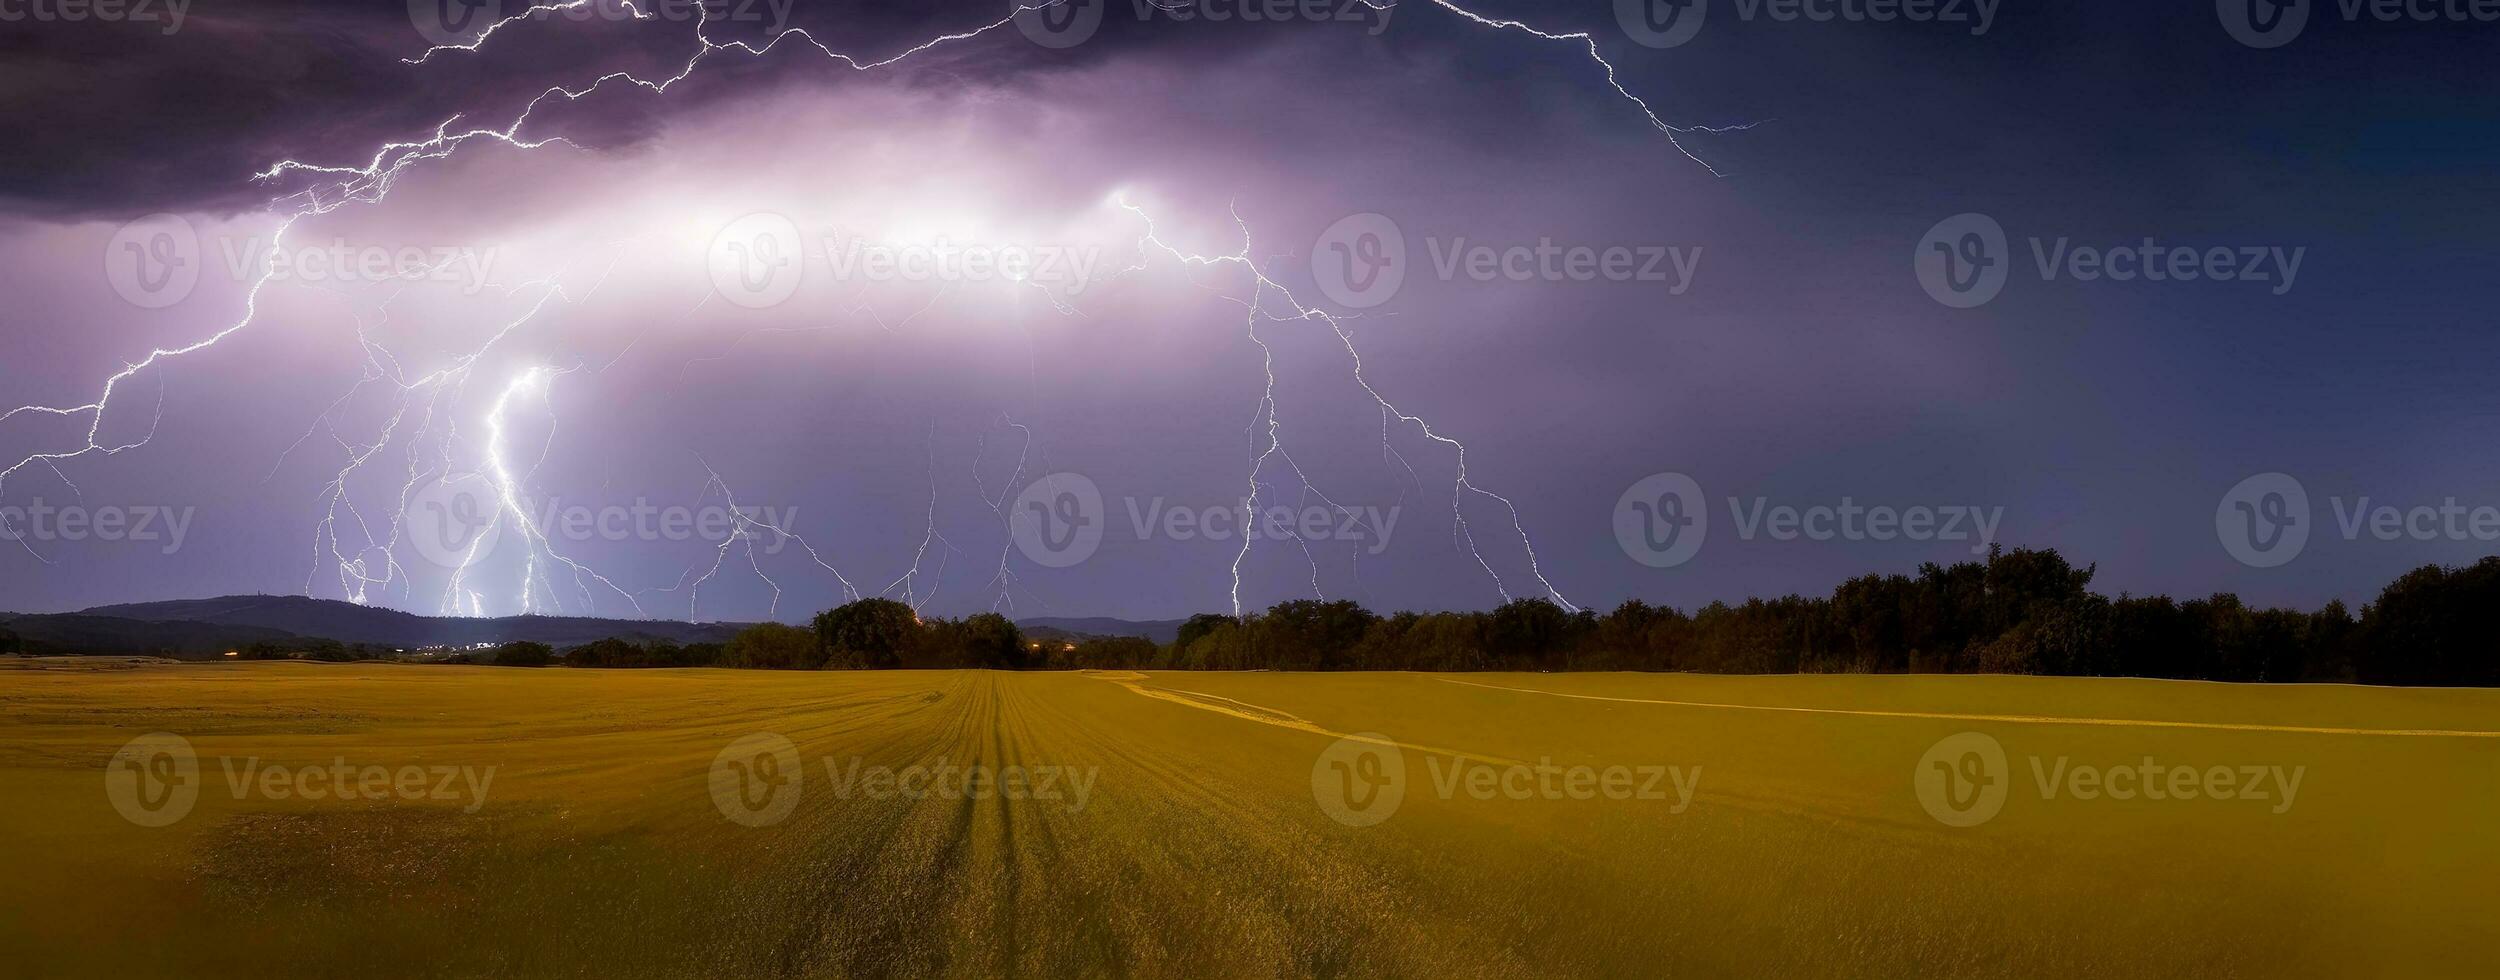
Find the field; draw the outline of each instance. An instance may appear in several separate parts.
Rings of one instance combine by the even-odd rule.
[[[2490,977],[2500,968],[2500,692],[1993,677],[633,671],[295,664],[0,668],[0,972],[31,976],[1039,976]],[[197,771],[123,746],[154,731],[182,737]]]

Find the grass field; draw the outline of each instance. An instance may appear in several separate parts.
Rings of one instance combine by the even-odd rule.
[[[1987,677],[618,671],[296,664],[0,670],[0,973],[33,976],[1038,976],[2493,977],[2500,969],[2500,738],[2500,692]],[[151,771],[113,765],[124,744],[151,731],[179,734],[196,754],[196,803],[164,827],[125,820],[114,796]],[[2088,768],[2106,783],[2209,786],[2194,799],[2076,798]],[[747,752],[759,732],[786,737],[803,775]],[[2007,762],[1967,751],[1965,731],[1993,738]],[[1941,820],[1920,788],[1919,773],[1947,793]],[[2208,798],[2254,784],[2266,798]]]

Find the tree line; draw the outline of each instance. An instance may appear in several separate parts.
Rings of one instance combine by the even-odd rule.
[[[594,667],[710,666],[793,670],[885,668],[1319,670],[1995,673],[2279,682],[2332,681],[2413,685],[2500,686],[2500,556],[2458,569],[2427,565],[2394,581],[2356,615],[2338,601],[2316,611],[2253,608],[2228,592],[2201,599],[2099,595],[2089,589],[2096,567],[2077,568],[2053,550],[1997,550],[1982,561],[1922,565],[1914,575],[1867,575],[1842,583],[1831,595],[1712,603],[1690,613],[1633,599],[1608,612],[1570,611],[1543,599],[1518,599],[1489,611],[1377,614],[1351,601],[1291,600],[1250,616],[1203,614],[1186,620],[1172,644],[1131,637],[1038,640],[995,612],[954,620],[921,617],[900,601],[866,598],[817,615],[810,629],[773,623],[750,627],[722,645],[635,644],[609,639],[557,655],[538,644],[514,644],[483,660]]]

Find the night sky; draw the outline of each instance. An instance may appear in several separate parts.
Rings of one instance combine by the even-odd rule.
[[[428,51],[437,5],[195,2],[176,24],[161,0],[131,19],[61,21],[57,3],[0,7],[0,398],[0,429],[0,491],[0,609],[29,612],[233,592],[306,593],[424,611],[796,620],[853,595],[891,594],[929,611],[1164,618],[1325,594],[1382,609],[1478,608],[1529,595],[1603,609],[1630,597],[1680,606],[1798,592],[1985,552],[1977,532],[1780,538],[1772,513],[1822,506],[1986,515],[1995,540],[2097,563],[2099,591],[2362,603],[2403,570],[2500,551],[2500,482],[2493,214],[2500,214],[2499,22],[2347,20],[2338,4],[2309,3],[2296,38],[2267,49],[2234,38],[2234,3],[2056,5],[1947,3],[1955,22],[1801,18],[1770,5],[1707,0],[1700,31],[1671,48],[1634,43],[1612,3],[1462,3],[1476,14],[1594,38],[1589,44],[1475,22],[1435,3],[1290,5],[1282,22],[1109,6],[1080,42],[1035,15],[861,71],[816,46],[868,63],[999,21],[1002,3],[716,7],[709,55],[660,93],[701,46],[688,11],[515,20],[474,50]],[[1930,295],[1938,223],[1975,211],[2003,230],[1998,292]],[[1620,518],[1678,473],[1707,509],[1697,551],[1669,554]],[[1054,255],[1050,274],[880,275],[857,251],[919,255]],[[1306,538],[1180,532],[1165,517],[1238,507],[1256,479],[1260,507],[1294,507]],[[2298,523],[2306,544],[2261,549],[2235,558],[2233,514]],[[496,530],[474,554],[422,540],[479,513]],[[2108,251],[2133,270],[2147,254],[2195,279],[2087,276]],[[2454,505],[2454,515],[2373,532],[2367,508]],[[508,124],[537,99],[514,138],[428,139]],[[391,264],[341,273],[319,257],[341,250]],[[1059,535],[1067,503],[1099,544]],[[627,71],[579,99],[541,97]],[[280,275],[259,257],[283,225]]]

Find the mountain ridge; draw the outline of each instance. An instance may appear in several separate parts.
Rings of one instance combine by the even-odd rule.
[[[403,649],[531,641],[563,648],[615,637],[639,643],[662,641],[680,644],[725,642],[750,623],[530,615],[480,618],[435,616],[304,595],[239,595],[111,604],[65,613],[0,615],[0,623],[20,636],[29,652],[146,655],[209,658],[256,643],[319,640]],[[1130,621],[1106,617],[1035,617],[1018,625],[1045,639],[1138,635],[1162,644],[1171,642],[1182,620]]]

